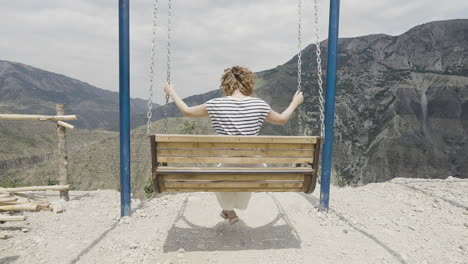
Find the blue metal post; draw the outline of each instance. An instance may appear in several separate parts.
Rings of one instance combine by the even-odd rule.
[[[129,54],[129,0],[119,0],[119,102],[120,124],[120,179],[121,201],[121,216],[129,216],[131,212],[131,199],[130,194],[131,190],[130,179],[130,98],[129,93],[130,89]]]
[[[322,161],[321,187],[320,200],[320,204],[319,211],[329,211],[330,182],[332,165],[332,159],[334,119],[335,102],[336,74],[338,43],[339,13],[339,0],[330,0],[329,30],[328,45],[328,57],[327,78],[327,82],[325,102],[325,140],[323,148]]]

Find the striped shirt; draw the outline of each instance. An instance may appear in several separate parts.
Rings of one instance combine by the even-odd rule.
[[[213,129],[220,135],[238,135],[243,136],[258,135],[262,125],[267,115],[270,113],[271,109],[267,103],[261,99],[252,97],[236,98],[228,96],[208,100],[205,105],[210,117]]]

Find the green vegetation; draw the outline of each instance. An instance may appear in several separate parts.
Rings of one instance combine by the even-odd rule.
[[[147,182],[145,186],[143,187],[144,191],[146,197],[148,198],[152,197],[153,193],[153,190],[151,177],[150,177]]]
[[[24,186],[23,182],[19,180],[7,178],[2,178],[4,179],[0,179],[0,187],[7,188],[11,188],[20,187]]]
[[[194,134],[196,128],[195,121],[192,121],[184,120],[183,125],[183,127],[180,132],[182,134]]]
[[[47,181],[47,185],[51,186],[52,185],[58,185],[59,183],[60,182],[56,179],[51,179],[50,177]]]
[[[331,184],[334,186],[340,187],[344,187],[348,185],[344,176],[340,174],[336,173],[333,173],[331,179]]]

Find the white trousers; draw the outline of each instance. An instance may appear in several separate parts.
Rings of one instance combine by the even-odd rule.
[[[250,199],[252,195],[252,192],[215,192],[218,203],[223,210],[231,210],[235,209],[246,210],[248,206]],[[266,164],[220,164],[216,167],[252,167],[250,166],[257,167],[266,167]]]

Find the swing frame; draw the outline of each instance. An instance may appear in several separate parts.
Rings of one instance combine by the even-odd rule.
[[[119,10],[119,106],[120,128],[120,179],[121,201],[121,216],[129,216],[131,212],[130,147],[130,54],[129,56],[130,44],[129,11],[129,0],[119,0],[118,6]],[[328,212],[329,206],[330,183],[332,162],[333,132],[335,103],[336,75],[338,46],[339,11],[340,0],[330,0],[330,6],[328,38],[328,57],[326,90],[325,103],[325,132],[322,159],[322,165],[320,203],[319,210]]]

